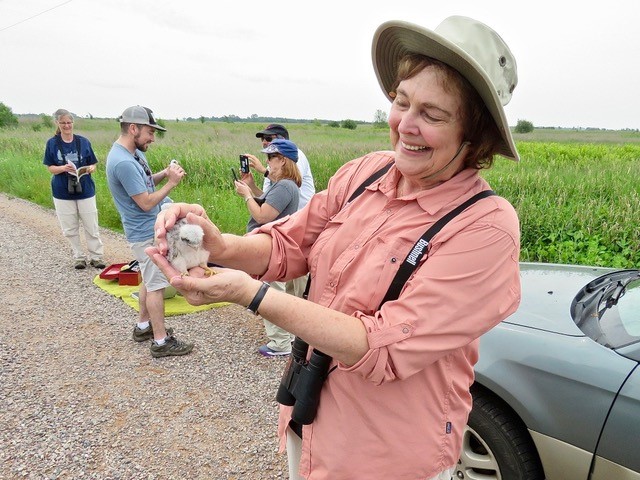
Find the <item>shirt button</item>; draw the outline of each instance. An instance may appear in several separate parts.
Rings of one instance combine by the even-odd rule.
[[[392,257],[391,259],[391,263],[395,263],[397,262],[397,258],[396,257]]]
[[[332,288],[335,287],[335,283],[334,282],[330,282],[330,285]]]
[[[354,249],[358,250],[356,249],[359,249],[359,245],[355,245],[354,248]]]
[[[406,327],[405,326],[402,330],[402,331],[404,334],[408,334],[409,333],[409,329]]]

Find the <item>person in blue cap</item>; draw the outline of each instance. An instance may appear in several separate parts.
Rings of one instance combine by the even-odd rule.
[[[302,176],[297,166],[298,156],[298,148],[292,141],[284,139],[274,139],[271,143],[260,151],[266,153],[269,170],[270,187],[258,197],[254,197],[250,186],[242,181],[235,181],[236,193],[244,199],[251,216],[247,224],[247,233],[267,223],[280,219],[297,211],[300,198],[299,189],[302,183]],[[290,354],[293,335],[263,318],[266,332],[269,342],[257,349],[263,356],[270,357],[286,355]],[[286,292],[286,282],[270,282],[271,287],[277,290]]]

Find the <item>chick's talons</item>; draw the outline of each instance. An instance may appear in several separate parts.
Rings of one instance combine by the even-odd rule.
[[[218,273],[206,265],[200,265],[200,266],[204,271],[204,277],[210,277]],[[190,276],[189,272],[187,271],[186,271],[180,274],[181,277]]]
[[[212,269],[206,265],[201,268],[203,268],[205,272],[204,275],[205,277],[209,277],[214,275],[218,272],[216,272]]]

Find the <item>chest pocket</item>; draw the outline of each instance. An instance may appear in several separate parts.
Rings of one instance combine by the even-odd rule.
[[[411,249],[413,245],[413,241],[407,238],[384,238],[376,237],[362,250],[360,256],[354,258],[353,265],[357,272],[366,278],[357,278],[354,284],[359,285],[372,285],[369,296],[361,296],[354,297],[362,299],[362,305],[353,304],[355,308],[370,316],[377,311],[385,296],[390,285],[397,274],[403,260]],[[367,269],[361,269],[356,266],[364,262],[372,267]],[[373,277],[376,283],[370,282]]]

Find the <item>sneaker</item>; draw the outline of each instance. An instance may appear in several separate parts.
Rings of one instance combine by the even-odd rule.
[[[153,339],[153,330],[151,324],[147,328],[141,329],[136,325],[134,328],[132,338],[137,342],[141,342]],[[173,335],[174,330],[169,326],[166,330],[168,336]]]
[[[102,260],[98,259],[94,259],[90,261],[90,265],[95,268],[102,269],[103,269],[107,266],[106,265]]]
[[[77,259],[79,260],[75,260],[74,268],[77,269],[85,269],[86,267],[86,261],[83,259]]]
[[[151,342],[150,351],[152,356],[155,358],[170,356],[180,356],[185,355],[191,352],[193,348],[193,344],[184,342],[179,340],[170,334],[163,345],[159,345],[155,342]]]
[[[263,345],[258,348],[258,352],[262,355],[266,357],[282,356],[286,356],[290,354],[292,352],[288,351],[277,351],[272,349],[265,344],[266,345]]]

